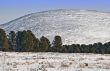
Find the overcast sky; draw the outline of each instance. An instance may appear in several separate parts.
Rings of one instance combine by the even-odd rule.
[[[95,10],[99,11],[110,12],[110,0],[0,0],[0,24],[2,24],[14,19],[27,14],[36,12],[48,10],[61,9],[84,9]]]

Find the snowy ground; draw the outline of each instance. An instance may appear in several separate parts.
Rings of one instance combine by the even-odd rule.
[[[98,54],[86,54],[72,53],[68,54],[70,53],[21,53],[9,52],[11,53],[7,52],[0,52],[0,71],[110,71],[110,55],[108,54],[102,54],[104,55]]]

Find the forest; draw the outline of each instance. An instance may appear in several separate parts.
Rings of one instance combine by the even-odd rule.
[[[40,37],[42,38],[38,38],[32,33],[33,32],[29,30],[19,31],[15,33],[14,31],[10,31],[7,35],[6,32],[2,29],[0,29],[0,51],[9,52],[53,52],[68,53],[91,53],[106,54],[110,54],[110,42],[103,43],[99,42],[92,44],[74,44],[74,43],[70,45],[63,45],[63,44],[61,36],[57,35],[54,38],[54,39],[52,43],[50,43],[49,39],[44,36]]]

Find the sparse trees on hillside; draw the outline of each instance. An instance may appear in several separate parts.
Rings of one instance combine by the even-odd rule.
[[[19,31],[16,33],[13,31],[10,32],[8,36],[8,38],[4,30],[2,29],[0,29],[0,51],[10,51],[25,52],[57,52],[68,53],[66,52],[71,53],[95,53],[106,54],[110,54],[110,42],[105,43],[103,44],[100,42],[92,44],[87,44],[89,45],[84,44],[80,44],[64,45],[62,43],[62,38],[59,36],[58,35],[54,37],[54,42],[53,40],[52,46],[49,40],[47,40],[49,39],[43,36],[40,39],[40,40],[37,38],[35,36],[30,30],[24,31],[26,30],[22,31]]]

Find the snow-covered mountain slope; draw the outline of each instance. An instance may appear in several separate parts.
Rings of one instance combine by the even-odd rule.
[[[48,11],[33,13],[19,18],[9,22],[3,25],[0,25],[0,28],[2,28],[6,30],[8,32],[12,30],[16,31],[23,30],[32,30],[33,32],[38,38],[42,36],[46,36],[48,38],[52,41],[55,35],[60,35],[62,37],[64,45],[65,44],[71,44],[75,43],[86,44],[98,42],[105,42],[110,41],[110,13],[106,13],[94,11],[86,10],[51,10],[53,11]]]

